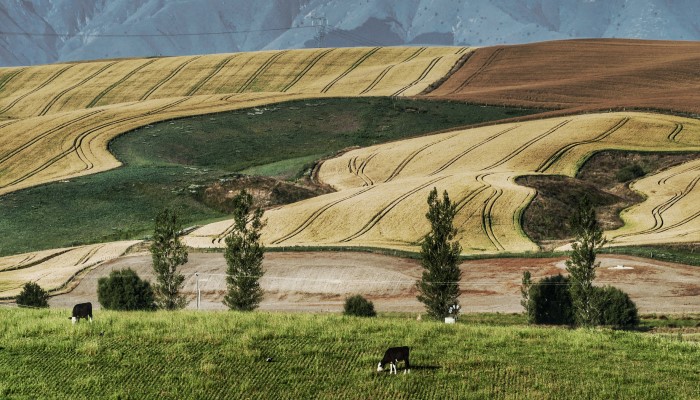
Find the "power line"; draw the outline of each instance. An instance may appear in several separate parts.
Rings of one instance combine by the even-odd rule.
[[[127,33],[121,34],[99,33],[49,33],[27,32],[0,31],[0,35],[15,36],[59,37],[144,37],[171,37],[194,36],[208,36],[233,34],[254,33],[276,31],[284,31],[294,29],[316,29],[316,26],[294,26],[290,27],[258,29],[229,31],[211,32],[185,33],[164,33],[142,34],[133,34]]]

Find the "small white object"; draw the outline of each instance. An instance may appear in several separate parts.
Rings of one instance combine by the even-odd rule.
[[[455,322],[455,318],[453,317],[445,317],[445,323],[450,324],[454,324]]]

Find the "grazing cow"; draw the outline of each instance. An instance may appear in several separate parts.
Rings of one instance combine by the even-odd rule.
[[[92,322],[92,304],[89,302],[77,304],[73,307],[72,312],[72,317],[68,318],[71,319],[74,324],[82,318],[89,319],[90,322]]]
[[[390,375],[392,372],[397,375],[397,364],[400,360],[405,362],[405,369],[403,373],[410,372],[409,353],[409,347],[404,346],[402,347],[394,347],[387,349],[381,361],[379,362],[377,370],[379,372],[383,371],[383,366],[388,363],[390,363]]]

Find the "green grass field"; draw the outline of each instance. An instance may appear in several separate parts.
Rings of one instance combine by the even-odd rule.
[[[121,136],[110,143],[110,149],[125,165],[120,168],[95,175],[73,179],[67,183],[57,182],[11,193],[0,197],[0,256],[64,246],[144,237],[152,232],[154,215],[167,206],[179,211],[186,226],[225,217],[223,213],[204,205],[189,191],[192,186],[211,184],[236,172],[274,176],[284,179],[296,178],[313,161],[350,146],[363,146],[425,134],[437,130],[528,114],[535,111],[500,107],[487,107],[457,103],[403,100],[384,98],[355,98],[300,101],[269,105],[262,108],[199,116],[154,124]]]
[[[698,398],[700,394],[697,378],[700,371],[700,347],[697,343],[643,333],[604,330],[576,330],[518,325],[500,326],[478,320],[449,325],[397,315],[366,320],[335,315],[214,312],[96,312],[94,322],[71,325],[67,310],[30,310],[2,308],[0,314],[0,396],[4,398],[78,398],[145,399],[222,398],[261,399],[281,398],[358,399],[406,398],[599,399],[621,398],[640,399]],[[406,345],[411,347],[411,373],[396,376],[374,371],[387,346]]]

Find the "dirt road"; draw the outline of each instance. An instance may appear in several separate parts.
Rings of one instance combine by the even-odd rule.
[[[266,294],[259,309],[273,311],[341,312],[345,298],[354,294],[361,294],[374,302],[377,311],[399,311],[421,313],[425,308],[416,299],[415,281],[420,278],[422,270],[418,261],[374,254],[350,252],[287,252],[289,253],[266,253],[264,264],[265,274],[260,283]],[[596,284],[616,286],[628,293],[637,305],[641,313],[684,313],[700,311],[700,268],[626,256],[600,255]],[[564,258],[539,259],[505,258],[462,262],[462,293],[460,297],[463,312],[521,312],[520,299],[520,284],[523,271],[530,270],[534,278],[565,272]],[[222,253],[192,253],[182,271],[186,277],[184,289],[190,300],[188,308],[196,308],[195,291],[198,279],[193,273],[198,272],[201,295],[200,309],[223,310],[227,308],[221,303],[226,287],[225,277],[226,265]],[[52,307],[69,307],[78,302],[91,301],[97,309],[97,281],[115,269],[132,268],[144,279],[153,280],[150,253],[138,253],[119,258],[106,263],[87,274],[76,288],[69,293],[51,298],[49,302]]]

